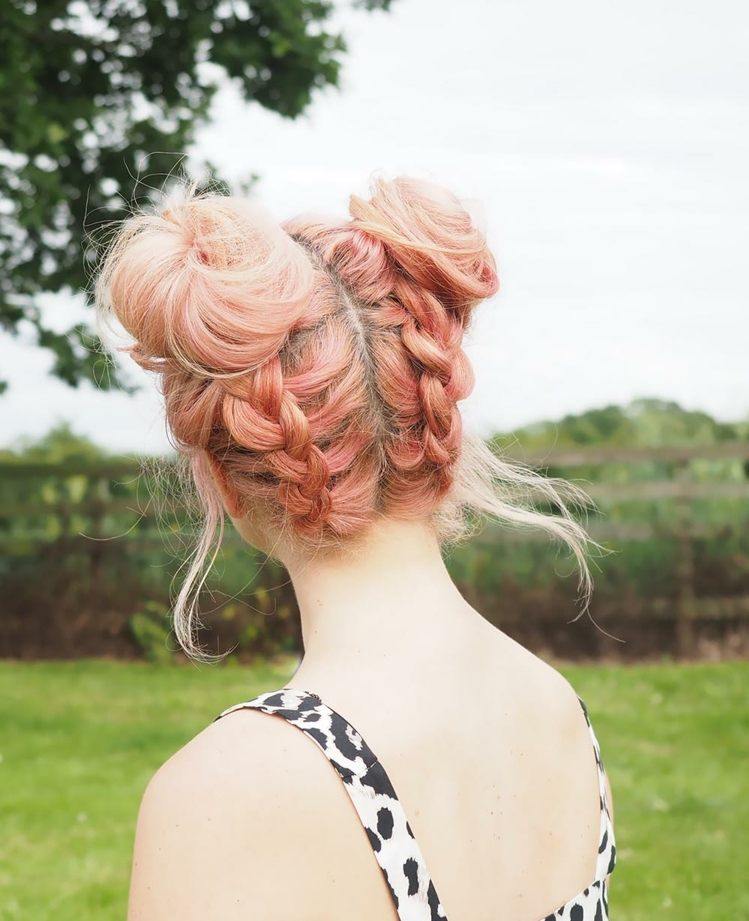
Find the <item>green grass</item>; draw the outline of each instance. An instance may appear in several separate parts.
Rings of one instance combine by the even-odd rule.
[[[156,767],[229,704],[286,682],[292,671],[290,662],[243,667],[169,667],[96,661],[68,663],[0,663],[0,919],[32,921],[120,921],[124,918],[134,823],[142,790]],[[614,921],[643,921],[666,917],[681,921],[737,921],[749,918],[749,898],[744,871],[749,850],[749,662],[711,665],[562,667],[590,708],[613,786],[619,862],[610,891]]]

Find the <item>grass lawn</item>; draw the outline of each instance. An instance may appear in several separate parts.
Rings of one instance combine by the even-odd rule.
[[[293,665],[162,667],[101,661],[66,663],[0,663],[0,920],[5,921],[123,921],[125,914],[132,837],[138,804],[145,784],[157,766],[228,705],[287,682]],[[619,863],[610,888],[613,921],[730,921],[749,919],[749,887],[745,886],[749,851],[749,662],[711,665],[562,666],[589,707],[613,786]]]

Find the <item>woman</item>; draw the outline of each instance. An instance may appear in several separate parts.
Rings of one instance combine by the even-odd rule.
[[[473,376],[461,343],[475,305],[497,291],[496,268],[483,236],[454,196],[423,181],[376,181],[369,201],[352,196],[348,220],[295,219],[279,227],[250,200],[178,188],[156,213],[133,215],[119,231],[96,284],[101,316],[116,315],[135,341],[128,349],[138,364],[160,374],[169,429],[190,465],[207,515],[203,540],[176,605],[176,630],[184,649],[195,655],[196,600],[213,538],[227,512],[244,540],[286,564],[301,613],[305,656],[289,684],[227,708],[161,767],[148,785],[138,814],[129,921],[323,921],[539,920],[606,921],[608,876],[615,862],[610,791],[584,705],[564,677],[491,625],[463,599],[447,573],[440,550],[484,516],[541,529],[566,542],[577,557],[587,598],[586,535],[567,510],[576,489],[496,458],[480,439],[463,434],[458,404],[471,391]],[[533,509],[533,493],[559,510],[553,517]]]

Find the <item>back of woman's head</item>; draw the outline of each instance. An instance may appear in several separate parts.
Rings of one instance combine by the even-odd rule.
[[[458,538],[477,514],[540,527],[567,542],[577,556],[586,593],[591,585],[583,553],[586,536],[570,514],[563,494],[578,499],[576,488],[497,458],[480,439],[464,435],[458,403],[472,390],[473,374],[462,345],[475,305],[498,291],[497,267],[484,238],[458,200],[444,189],[409,178],[375,182],[369,200],[351,196],[349,218],[340,222],[298,218],[279,226],[249,198],[196,192],[193,184],[176,188],[155,213],[138,213],[124,222],[106,256],[96,283],[96,303],[103,313],[114,312],[135,342],[127,350],[142,367],[160,373],[168,425],[178,448],[187,456],[206,515],[203,537],[175,608],[177,636],[188,651],[195,652],[193,633],[201,576],[217,527],[223,528],[223,499],[211,471],[217,469],[244,511],[257,513],[276,539],[314,553],[339,548],[363,535],[380,517],[430,521],[441,539]],[[529,500],[531,492],[556,506],[556,515],[541,514]]]

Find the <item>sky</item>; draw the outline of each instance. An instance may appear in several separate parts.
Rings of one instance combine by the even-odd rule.
[[[745,252],[749,241],[749,7],[744,1],[576,0],[561,4],[555,0],[395,0],[390,14],[347,10],[338,15],[349,45],[339,89],[322,91],[304,116],[292,122],[243,101],[230,85],[218,93],[210,125],[200,132],[193,155],[209,157],[231,179],[259,172],[258,197],[280,219],[309,210],[345,217],[349,194],[365,194],[372,176],[416,175],[447,184],[482,222],[499,264],[500,294],[479,307],[465,345],[476,372],[476,389],[462,406],[468,426],[485,434],[635,398],[658,396],[730,421],[749,416],[749,385],[745,357],[749,334],[749,274]],[[0,333],[0,368],[12,387],[0,400],[1,443],[41,435],[62,419],[101,444],[119,451],[161,451],[168,448],[160,400],[152,379],[131,364],[130,379],[143,385],[137,396],[99,392],[87,385],[73,390],[49,377],[49,355]],[[47,297],[43,307],[52,324],[61,329],[91,313],[82,299]]]

